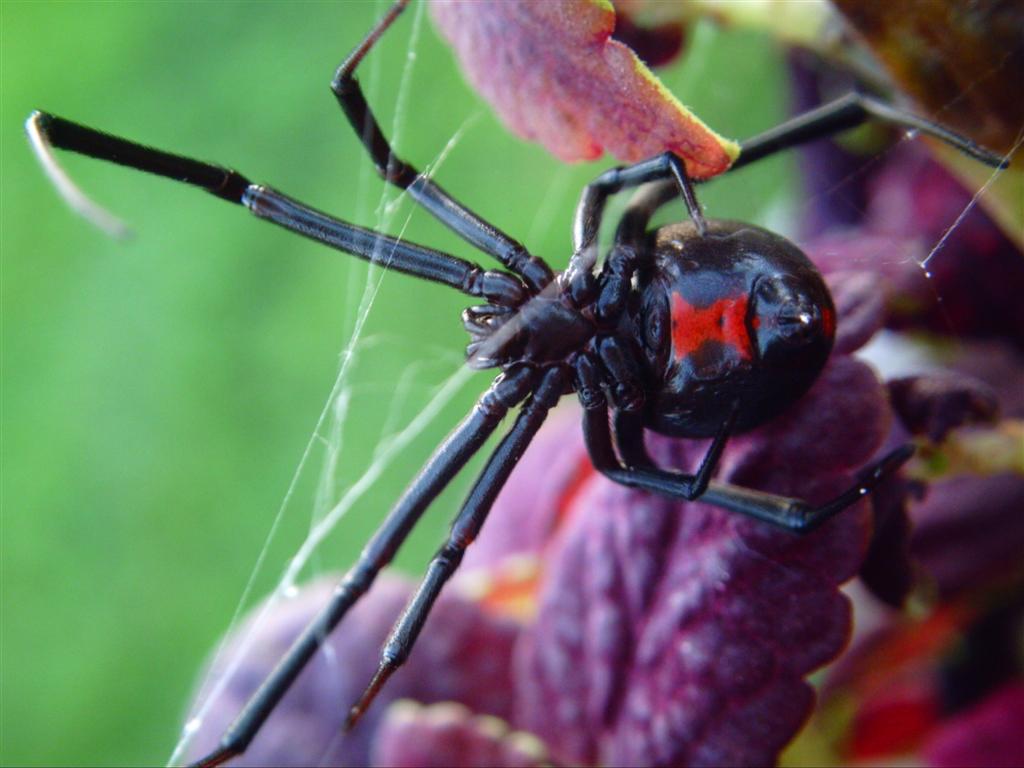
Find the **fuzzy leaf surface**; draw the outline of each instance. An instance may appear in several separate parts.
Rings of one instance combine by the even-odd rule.
[[[634,162],[668,151],[683,158],[692,178],[710,178],[726,170],[738,154],[738,145],[717,135],[686,108],[658,80],[629,47],[612,38],[616,20],[611,4],[598,0],[564,0],[560,2],[459,2],[455,0],[433,0],[430,7],[435,24],[453,47],[467,78],[517,136],[539,143],[558,158],[567,162],[593,160],[606,151],[624,162]]]
[[[581,491],[547,555],[538,619],[521,635],[517,649],[518,723],[545,740],[557,760],[589,764],[702,765],[771,763],[807,717],[815,696],[803,677],[841,651],[850,630],[849,604],[837,587],[858,572],[871,531],[867,504],[856,505],[811,535],[801,537],[700,503],[682,504],[595,480]],[[868,367],[847,356],[835,358],[801,404],[768,426],[733,441],[723,458],[719,480],[823,502],[847,486],[853,469],[863,465],[878,448],[891,423],[883,388]],[[653,439],[650,444],[662,466],[693,468],[706,445]]]

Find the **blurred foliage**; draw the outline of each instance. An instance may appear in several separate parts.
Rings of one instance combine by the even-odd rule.
[[[33,107],[165,148],[221,162],[343,218],[376,227],[381,200],[396,198],[377,179],[327,88],[334,67],[384,9],[384,3],[5,3],[2,12],[2,201],[2,653],[0,762],[4,764],[163,764],[179,734],[182,713],[204,658],[233,616],[332,386],[369,277],[365,265],[254,220],[242,211],[196,191],[84,158],[60,157],[82,187],[133,225],[135,238],[115,243],[65,208],[35,164],[20,126]],[[421,167],[436,160],[457,131],[460,136],[435,172],[444,186],[559,267],[567,262],[572,211],[579,189],[607,163],[568,167],[506,133],[466,85],[424,15],[414,6],[365,64],[360,74],[370,100],[403,155]],[[396,275],[383,275],[361,338],[333,493],[360,478],[383,434],[405,426],[460,364],[465,338],[458,319],[463,297]],[[684,60],[662,76],[672,90],[721,134],[741,138],[777,122],[786,111],[783,70],[774,44],[754,34],[696,27]],[[490,379],[484,372],[473,379],[342,523],[312,564],[311,573],[344,568],[417,467]],[[778,226],[793,179],[789,160],[780,158],[701,190],[709,214]],[[309,527],[325,454],[317,439],[253,586],[249,604],[272,587]],[[487,261],[403,199],[387,229],[466,257]],[[472,475],[465,472],[403,553],[402,566],[419,568],[432,549]]]

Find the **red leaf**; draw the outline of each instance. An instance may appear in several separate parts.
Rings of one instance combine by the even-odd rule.
[[[936,724],[940,715],[940,702],[930,681],[912,681],[898,685],[869,701],[857,713],[851,726],[849,751],[851,757],[857,760],[876,759],[913,750]]]
[[[988,766],[1018,766],[1024,763],[1024,682],[1018,681],[1008,684],[974,708],[950,720],[925,746],[923,752],[929,765],[944,768],[967,765]]]
[[[514,134],[538,142],[563,161],[593,160],[606,151],[623,161],[635,162],[670,150],[685,160],[688,173],[694,178],[709,178],[726,171],[739,152],[737,145],[717,135],[678,102],[629,48],[611,37],[615,24],[615,12],[606,0],[565,0],[558,2],[461,2],[457,0],[433,0],[430,8],[436,24],[455,50],[469,81],[490,103]]]

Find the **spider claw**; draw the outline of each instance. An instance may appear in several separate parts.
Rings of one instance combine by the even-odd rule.
[[[384,662],[379,668],[359,699],[350,709],[342,728],[344,733],[350,732],[373,702],[380,690],[390,677],[396,668]]]
[[[349,733],[361,717],[362,711],[357,706],[353,706],[350,710],[342,727],[342,732],[346,734]]]
[[[230,747],[220,746],[213,752],[200,760],[189,764],[189,768],[214,768],[221,765],[228,760],[240,754],[238,750]]]

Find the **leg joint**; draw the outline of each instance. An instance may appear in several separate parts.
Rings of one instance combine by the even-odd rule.
[[[434,564],[446,573],[450,573],[458,567],[464,556],[466,549],[472,541],[469,535],[460,531],[454,531],[451,536],[435,555]]]
[[[406,661],[409,650],[402,641],[392,640],[383,647],[380,662],[380,667],[393,669],[399,667]]]
[[[487,417],[497,420],[503,418],[509,409],[519,403],[529,392],[535,382],[535,375],[532,367],[524,365],[514,367],[498,376],[491,388],[479,399],[477,408]]]
[[[542,260],[530,254],[523,246],[518,246],[501,258],[502,262],[511,270],[523,276],[527,284],[536,291],[540,291],[554,279],[554,274],[549,266]]]
[[[407,188],[415,182],[419,174],[415,169],[396,156],[388,154],[385,163],[375,162],[376,170],[382,179],[403,189]]]
[[[815,515],[813,509],[801,502],[795,500],[786,506],[780,519],[785,528],[797,534],[804,534],[809,533],[818,527],[828,516]]]
[[[346,592],[355,598],[365,593],[370,588],[377,574],[390,558],[375,557],[365,549],[357,563],[347,572],[337,588],[337,593]]]
[[[330,83],[330,87],[335,96],[342,99],[351,97],[352,94],[359,92],[360,88],[351,71],[350,72],[343,64],[336,72]]]
[[[478,266],[467,273],[461,290],[470,295],[484,297],[489,301],[504,306],[513,307],[521,305],[526,297],[525,289],[518,280],[507,274],[494,270],[484,270]]]
[[[575,384],[577,395],[584,409],[588,411],[592,411],[605,408],[607,403],[601,384],[600,376],[596,362],[589,354],[581,354],[576,359],[574,364]]]

